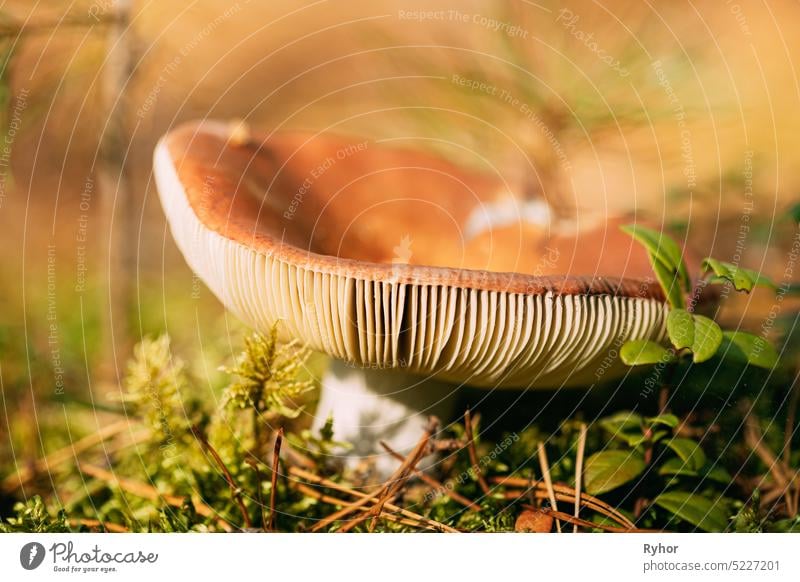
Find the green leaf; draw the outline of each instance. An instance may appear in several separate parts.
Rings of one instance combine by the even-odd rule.
[[[733,479],[729,472],[723,467],[717,464],[706,471],[705,477],[711,480],[721,483],[725,484],[729,484]]]
[[[685,299],[679,285],[676,271],[670,269],[657,260],[651,255],[650,257],[651,265],[658,281],[664,292],[670,306],[674,308],[684,308],[686,304]]]
[[[724,353],[749,364],[758,367],[768,369],[772,369],[777,366],[779,358],[777,351],[773,345],[765,339],[750,333],[738,331],[727,331],[722,334],[726,343],[723,349]]]
[[[619,435],[627,443],[629,447],[634,448],[646,442],[657,442],[667,436],[668,432],[664,430],[659,431],[654,431],[651,435],[639,434],[623,434]]]
[[[706,463],[706,455],[695,441],[687,438],[674,438],[664,443],[675,452],[688,469],[695,472],[700,470]]]
[[[707,464],[702,470],[698,471],[691,469],[680,457],[670,457],[660,467],[658,473],[663,476],[676,476],[697,477],[714,481],[727,485],[732,481],[732,477],[726,469],[719,465],[711,466]]]
[[[736,291],[741,291],[750,292],[757,285],[764,286],[774,290],[778,288],[775,283],[768,278],[753,270],[740,267],[731,263],[720,261],[711,257],[707,257],[702,263],[702,268],[704,273],[713,272],[715,276],[712,280],[714,282],[732,282]]]
[[[690,349],[693,353],[693,359],[695,363],[701,363],[711,358],[717,352],[722,340],[722,331],[714,321],[704,316],[694,315],[683,309],[672,309],[667,318],[667,329],[670,340],[677,349]]]
[[[672,309],[669,313],[667,319],[667,329],[670,340],[676,349],[691,348],[694,342],[695,334],[695,327],[693,315],[684,309]]]
[[[621,225],[621,230],[631,236],[646,247],[649,253],[656,259],[667,267],[676,271],[680,271],[679,267],[683,261],[682,256],[682,252],[678,244],[670,237],[652,229],[635,224]]]
[[[683,460],[677,457],[670,457],[660,466],[658,473],[665,476],[670,475],[690,476],[694,477],[699,476],[697,472],[689,468]]]
[[[722,341],[723,337],[722,332],[718,324],[712,320],[704,316],[694,315],[694,340],[692,345],[693,359],[694,363],[701,363],[708,360],[716,354]]]
[[[634,340],[624,343],[620,350],[620,356],[623,362],[629,366],[647,365],[670,362],[674,360],[674,353],[661,345],[655,342],[648,340]]]
[[[633,480],[643,472],[646,466],[642,455],[636,452],[616,450],[610,451],[601,451],[590,456],[586,461],[584,476],[586,491],[590,494],[597,495],[614,489]]]
[[[622,231],[628,234],[643,245],[648,251],[653,269],[671,305],[680,308],[686,306],[682,291],[691,292],[691,280],[686,266],[683,260],[681,248],[672,238],[660,232],[635,224],[621,226]]]
[[[701,495],[682,491],[668,491],[655,498],[654,503],[679,518],[706,532],[720,532],[725,530],[728,525],[729,511],[727,499],[721,498],[713,500]]]
[[[620,411],[610,416],[605,417],[599,421],[600,425],[611,433],[615,433],[631,429],[641,431],[642,419],[641,415],[630,411]]]
[[[671,428],[675,428],[681,422],[675,415],[669,414],[663,414],[653,417],[649,417],[644,420],[651,425],[662,424],[667,426]]]

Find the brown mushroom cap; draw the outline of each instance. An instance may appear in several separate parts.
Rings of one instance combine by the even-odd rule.
[[[282,320],[285,332],[333,356],[363,367],[400,368],[479,386],[554,386],[590,383],[620,367],[615,357],[623,341],[640,338],[663,340],[667,308],[644,251],[618,228],[617,218],[554,231],[544,225],[518,221],[470,234],[466,224],[509,197],[500,179],[462,169],[437,157],[405,149],[321,134],[285,133],[236,139],[226,123],[205,122],[181,126],[163,138],[155,151],[155,171],[159,192],[174,238],[190,266],[230,310],[259,330]]]

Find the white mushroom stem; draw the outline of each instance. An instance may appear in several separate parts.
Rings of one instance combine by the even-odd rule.
[[[388,476],[399,463],[379,445],[382,440],[398,453],[405,455],[417,444],[424,431],[430,416],[435,416],[445,421],[451,416],[457,387],[451,384],[398,370],[370,369],[357,368],[338,360],[333,360],[322,381],[322,390],[312,430],[319,431],[330,414],[334,420],[335,440],[350,442],[353,447],[347,454],[346,464],[353,466],[365,459],[374,465],[378,473]],[[429,458],[424,460],[419,467],[423,469],[433,461]]]

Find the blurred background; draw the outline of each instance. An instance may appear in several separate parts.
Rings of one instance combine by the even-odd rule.
[[[518,196],[543,196],[561,213],[630,211],[670,228],[698,251],[766,272],[780,284],[798,280],[796,223],[789,219],[800,189],[800,80],[798,76],[800,5],[792,1],[669,2],[653,6],[636,2],[423,1],[212,1],[176,2],[95,0],[91,2],[9,1],[0,9],[0,102],[4,137],[0,152],[0,372],[4,414],[0,435],[3,458],[37,458],[46,446],[47,424],[70,425],[77,416],[60,415],[65,400],[96,418],[76,431],[85,432],[115,395],[131,346],[143,336],[167,332],[181,352],[197,356],[190,364],[206,390],[219,381],[216,367],[239,349],[241,329],[186,267],[168,232],[152,181],[151,156],[158,138],[182,121],[200,118],[241,119],[264,130],[313,129],[370,137],[401,137],[465,164],[475,163],[475,151],[506,178]],[[789,312],[789,303],[760,302],[758,293],[740,298],[735,321],[754,328]]]

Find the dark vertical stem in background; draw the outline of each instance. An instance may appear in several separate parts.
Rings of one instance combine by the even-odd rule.
[[[131,333],[129,317],[133,296],[137,237],[133,197],[134,191],[128,163],[130,136],[128,129],[128,99],[126,89],[133,73],[132,36],[129,26],[132,0],[113,0],[114,15],[108,32],[108,49],[103,78],[104,124],[101,143],[98,176],[101,193],[101,217],[104,227],[101,280],[105,284],[103,310],[103,333],[99,380],[116,382],[120,367],[119,362],[126,359],[131,346]]]

